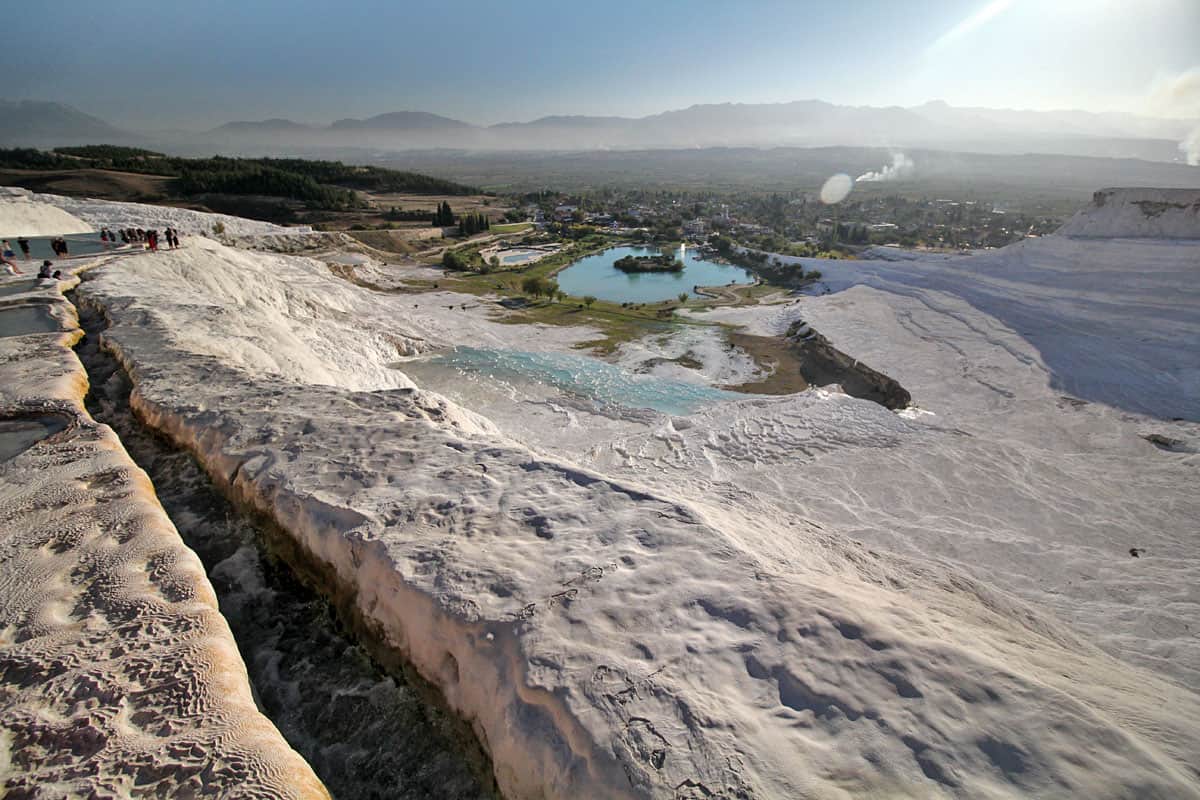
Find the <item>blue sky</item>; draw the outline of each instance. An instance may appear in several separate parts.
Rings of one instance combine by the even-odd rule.
[[[62,101],[119,124],[158,127],[206,127],[230,120],[281,116],[314,123],[403,109],[426,110],[479,123],[530,119],[550,113],[639,115],[706,102],[770,102],[815,98],[848,104],[911,105],[938,98],[958,105],[1143,111],[1154,84],[1200,64],[1200,0],[845,0],[841,2],[522,2],[254,0],[106,0],[40,0],[4,17],[0,98]]]

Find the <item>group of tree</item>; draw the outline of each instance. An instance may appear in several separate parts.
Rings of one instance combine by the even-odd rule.
[[[142,149],[107,145],[91,145],[44,151],[27,148],[0,149],[0,168],[41,170],[108,169],[174,178],[170,188],[174,195],[220,194],[272,196],[302,202],[311,208],[334,210],[365,207],[365,203],[355,190],[402,192],[421,194],[462,195],[476,193],[474,188],[425,175],[376,167],[347,165],[340,162],[298,159],[253,159],[216,156],[209,158],[180,158]]]
[[[433,227],[449,227],[455,225],[455,217],[447,200],[439,204],[433,217],[432,224]]]
[[[366,202],[353,190],[318,183],[310,176],[240,159],[227,159],[220,163],[210,163],[199,169],[186,168],[174,183],[175,190],[184,195],[221,194],[246,195],[261,195],[286,198],[304,202],[308,207],[316,209],[341,210],[365,207]]]
[[[417,173],[372,166],[348,165],[335,161],[296,159],[257,159],[267,165],[307,175],[321,183],[374,192],[400,192],[418,194],[464,195],[480,193],[478,189],[451,181]]]
[[[485,215],[481,213],[476,213],[472,214],[464,214],[459,219],[459,226],[460,234],[464,236],[469,236],[486,231],[490,229],[490,223]]]
[[[383,214],[384,219],[395,222],[429,222],[435,219],[437,212],[426,210],[415,210],[401,209],[393,205],[388,211]]]
[[[546,296],[549,300],[558,297],[565,297],[565,293],[561,292],[556,281],[535,275],[526,277],[521,284],[521,290],[527,295],[534,297]]]
[[[458,251],[447,248],[443,253],[442,260],[442,266],[448,270],[465,271],[472,269],[472,261],[469,255]]]
[[[86,146],[62,147],[55,148],[54,152],[61,155],[93,161],[126,162],[132,160],[138,160],[143,161],[167,158],[165,154],[150,150],[132,147],[111,145],[84,145]]]
[[[836,241],[852,244],[867,244],[870,240],[868,228],[864,225],[852,223],[838,223],[836,227]]]

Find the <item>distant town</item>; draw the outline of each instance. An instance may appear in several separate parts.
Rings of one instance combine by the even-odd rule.
[[[912,199],[896,195],[850,199],[836,206],[821,204],[816,192],[760,195],[749,194],[718,197],[699,197],[685,193],[630,191],[581,196],[557,195],[526,195],[519,215],[541,227],[567,236],[577,228],[637,238],[702,242],[715,233],[723,234],[750,248],[785,254],[814,255],[824,251],[850,255],[867,246],[893,246],[954,250],[969,250],[1001,247],[1023,239],[1049,234],[1063,222],[1063,215],[1003,209],[980,201],[935,198]]]

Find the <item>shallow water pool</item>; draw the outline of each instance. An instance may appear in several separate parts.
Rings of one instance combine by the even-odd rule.
[[[5,308],[0,307],[0,338],[61,331],[62,327],[61,323],[52,315],[47,307],[43,305],[25,305]]]
[[[432,357],[430,363],[453,368],[464,373],[484,375],[504,381],[532,381],[552,386],[564,392],[584,396],[601,404],[637,409],[649,409],[672,415],[683,415],[692,413],[711,403],[746,398],[740,394],[704,385],[635,374],[617,366],[589,357],[558,353],[539,353],[509,350],[460,347],[448,353]]]
[[[16,237],[10,237],[9,242],[16,255],[17,262],[25,271],[29,271],[25,265],[29,265],[35,273],[42,260],[58,261],[60,257],[54,254],[50,244],[53,237],[45,237],[26,237],[30,244],[30,259],[26,262],[18,245]],[[113,244],[100,241],[99,232],[90,234],[75,234],[63,236],[68,246],[68,257],[108,252],[116,248]]]
[[[506,250],[499,253],[499,259],[502,264],[512,264],[525,261],[530,258],[545,255],[544,251],[534,250]]]
[[[25,278],[20,280],[0,283],[0,297],[17,295],[33,291],[38,288],[38,281],[34,279]]]
[[[66,418],[56,415],[43,415],[0,419],[0,462],[6,461],[24,452],[40,441],[65,429],[68,423]]]

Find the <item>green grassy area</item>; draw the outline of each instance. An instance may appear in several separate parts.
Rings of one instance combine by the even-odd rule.
[[[563,248],[558,252],[548,256],[531,265],[491,268],[485,272],[459,271],[447,272],[447,279],[454,290],[479,294],[494,291],[509,294],[521,294],[520,284],[523,279],[533,276],[544,278],[549,278],[580,258],[620,244],[600,236],[596,235],[562,242]],[[480,249],[487,244],[478,244],[455,249],[470,263],[478,266],[482,261],[478,254]]]
[[[517,222],[519,223],[496,224],[492,224],[489,229],[491,233],[498,234],[520,233],[529,230],[533,228],[533,224],[529,222]]]
[[[583,303],[583,298],[569,296],[560,300],[526,298],[529,304],[523,308],[505,311],[499,321],[511,324],[537,323],[568,326],[588,326],[600,330],[601,337],[581,344],[600,353],[611,353],[619,344],[682,325],[711,326],[715,323],[677,316],[674,312],[679,309],[702,310],[722,304],[705,299],[692,298],[682,303],[677,298],[655,303],[624,304],[595,300],[589,307]],[[604,236],[590,236],[579,240],[564,242],[565,249],[532,265],[491,271],[486,273],[465,272],[447,272],[445,279],[438,281],[438,288],[478,295],[493,294],[511,298],[526,297],[521,283],[530,277],[552,279],[555,274],[584,256],[621,244]],[[743,304],[756,304],[764,297],[779,291],[777,286],[760,285],[737,290]]]
[[[601,337],[579,344],[580,349],[591,349],[602,354],[612,353],[621,343],[635,340],[654,333],[661,333],[682,325],[712,327],[711,323],[680,318],[672,313],[680,306],[677,301],[623,307],[619,304],[599,301],[588,307],[575,297],[560,301],[537,301],[522,309],[509,312],[499,321],[508,324],[541,324],[591,327],[600,331]]]

